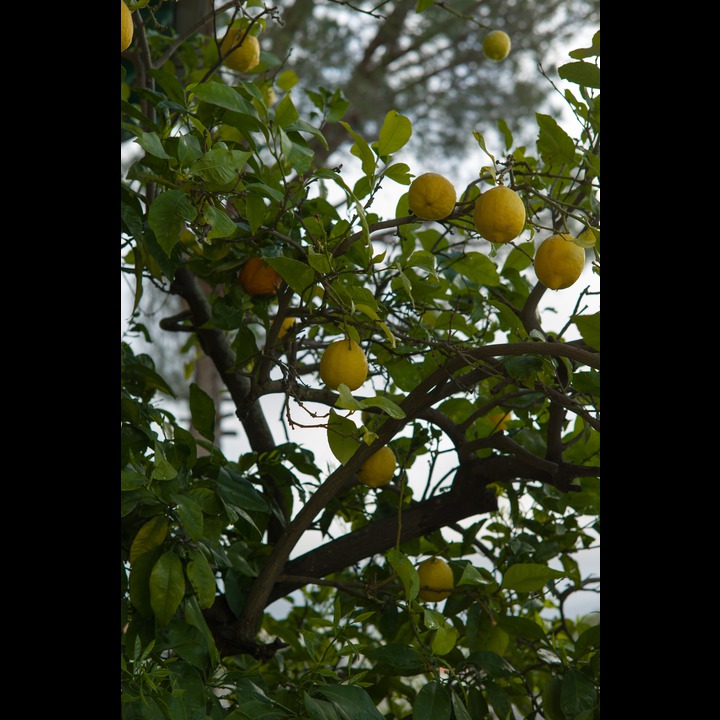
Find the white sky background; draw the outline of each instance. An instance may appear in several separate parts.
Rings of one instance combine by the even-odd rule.
[[[557,332],[564,326],[575,308],[579,290],[587,286],[595,293],[599,293],[599,277],[591,271],[589,261],[581,278],[571,287],[565,290],[545,292],[539,307],[544,330]],[[456,176],[451,176],[441,168],[425,165],[420,150],[411,142],[393,158],[395,162],[406,162],[415,176],[429,171],[447,174],[460,194],[466,185],[476,178],[481,166],[489,164],[489,159],[476,144],[474,152],[468,152],[468,160]],[[327,467],[328,473],[337,466],[337,462],[330,452],[324,428],[296,428],[290,431],[290,440],[312,450],[319,468]],[[225,455],[232,459],[249,450],[248,439],[234,414],[224,420],[223,430],[230,433],[222,436],[221,449]],[[397,201],[408,188],[385,179],[382,191],[373,203],[372,210],[384,218],[394,217]],[[284,397],[262,397],[261,402],[277,442],[285,442],[285,431],[279,419],[283,411]],[[578,592],[565,603],[566,614],[571,617],[599,610],[599,594],[594,592]],[[576,556],[583,576],[590,574],[599,577],[600,551],[598,547],[578,552]],[[419,496],[427,480],[427,460],[421,456],[408,474],[409,483]],[[348,153],[343,159],[343,179],[351,187],[360,174],[360,162]],[[322,543],[322,538],[318,532],[307,532],[296,548],[291,557],[299,556]],[[132,294],[127,282],[124,278],[121,284],[122,310],[122,330],[126,328],[132,305]],[[440,480],[453,466],[454,453],[442,455],[433,475],[434,481]],[[583,315],[599,311],[599,294],[590,294],[580,308]],[[316,424],[323,421],[309,418],[297,405],[291,408],[293,418],[304,424]],[[283,616],[289,607],[288,602],[282,598],[267,609],[274,614]],[[138,147],[132,142],[123,147],[123,158],[126,162]],[[570,48],[590,45],[591,36],[583,34]],[[368,383],[355,393],[359,396],[372,396],[374,393]],[[561,124],[572,136],[572,117],[559,120]],[[479,555],[466,557],[477,565],[486,565],[485,559]],[[578,338],[577,330],[573,325],[565,337],[566,341]],[[442,532],[449,542],[458,539],[457,533],[446,530]],[[486,139],[488,149],[497,157],[501,155],[501,146],[496,153],[488,135]],[[327,415],[328,407],[307,405],[321,415]],[[460,524],[466,525],[478,520],[476,516]],[[233,413],[229,402],[223,412]],[[343,528],[332,526],[336,536]],[[351,417],[360,425],[360,420],[357,413]],[[156,319],[150,325],[157,327]]]

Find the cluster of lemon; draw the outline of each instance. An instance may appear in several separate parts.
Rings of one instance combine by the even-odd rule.
[[[491,242],[499,244],[510,242],[519,236],[525,226],[526,214],[524,203],[517,192],[503,185],[497,185],[482,193],[475,202],[473,216],[474,225],[482,237]],[[549,289],[557,290],[568,288],[579,279],[585,265],[585,253],[575,237],[567,233],[556,233],[544,240],[536,250],[534,266],[538,280]],[[408,201],[411,211],[418,217],[425,220],[442,220],[450,217],[456,207],[457,195],[454,186],[446,177],[429,171],[412,180],[408,193]]]

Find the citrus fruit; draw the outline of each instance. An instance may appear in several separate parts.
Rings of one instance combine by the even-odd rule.
[[[422,600],[438,602],[448,597],[454,585],[454,580],[452,570],[446,561],[441,558],[436,557],[432,557],[421,562],[418,568],[419,579],[421,588],[417,596]]]
[[[264,101],[267,107],[271,106],[275,103],[276,99],[276,93],[273,86],[270,82],[262,88],[262,93]]]
[[[346,385],[350,390],[356,390],[365,382],[368,372],[368,362],[364,351],[354,340],[346,338],[332,342],[325,350],[321,358],[319,368],[320,377],[327,387],[334,390],[342,383]]]
[[[298,318],[292,317],[286,317],[283,321],[280,329],[278,333],[278,339],[282,339],[287,333],[290,328],[294,325]]]
[[[416,177],[410,185],[408,193],[408,203],[412,212],[419,217],[426,220],[439,220],[445,218],[451,214],[455,206],[457,198],[456,190],[450,181],[440,174],[429,172]]]
[[[575,239],[571,234],[559,233],[551,236],[544,240],[537,249],[534,262],[535,272],[539,281],[549,289],[557,290],[568,288],[578,280],[584,268],[585,260],[585,251],[575,243]]]
[[[132,15],[124,0],[121,0],[121,53],[125,51],[130,45],[132,41],[134,29],[133,24]]]
[[[474,209],[474,225],[484,238],[493,243],[505,243],[514,239],[523,231],[526,215],[524,205],[519,195],[513,190],[502,185],[498,185],[481,194],[476,201]]]
[[[511,40],[507,33],[499,30],[495,30],[488,33],[485,37],[483,43],[483,54],[489,59],[495,62],[499,62],[507,57],[511,49]]]
[[[229,52],[223,61],[224,65],[238,72],[247,72],[255,67],[259,64],[260,56],[260,46],[257,37],[249,34],[245,35],[247,28],[230,28],[223,40],[220,49],[222,55],[224,56]],[[236,47],[243,36],[242,44],[230,53],[231,48]]]
[[[282,279],[273,267],[267,264],[262,257],[257,256],[249,259],[242,268],[239,277],[240,283],[247,294],[252,295],[271,295],[276,293]]]
[[[380,487],[389,483],[393,476],[396,468],[396,457],[392,449],[385,445],[364,461],[357,474],[360,481],[369,487],[374,488]]]
[[[494,426],[495,431],[506,430],[507,428],[507,423],[511,418],[511,413],[507,413],[503,411],[488,413],[488,418]]]

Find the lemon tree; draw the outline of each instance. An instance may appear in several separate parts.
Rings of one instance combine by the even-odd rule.
[[[122,53],[121,134],[136,151],[121,176],[121,270],[129,301],[120,348],[121,714],[123,720],[164,717],[382,718],[433,717],[599,717],[599,626],[596,612],[574,612],[570,600],[599,589],[599,579],[578,561],[600,543],[600,318],[592,303],[597,294],[576,277],[564,290],[573,311],[557,306],[553,285],[565,285],[577,271],[578,251],[593,274],[600,272],[599,33],[591,36],[545,81],[569,86],[563,96],[581,129],[564,126],[566,114],[534,112],[534,143],[522,141],[501,121],[499,137],[468,126],[463,156],[474,176],[460,185],[451,159],[424,174],[429,159],[412,152],[416,116],[427,107],[383,107],[370,133],[359,129],[348,87],[329,88],[298,74],[273,29],[289,26],[280,9],[258,2],[220,3],[210,16],[175,23],[172,3],[142,0],[131,7],[142,51]],[[252,70],[232,72],[221,60],[224,34],[240,25],[250,37],[273,38]],[[419,23],[440,16],[478,44],[476,24],[438,4],[418,2],[410,11]],[[358,12],[332,3],[326,12]]]

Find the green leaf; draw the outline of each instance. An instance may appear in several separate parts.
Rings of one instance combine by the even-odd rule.
[[[491,677],[498,678],[506,678],[516,674],[517,672],[514,667],[498,654],[491,651],[476,651],[471,653],[468,659],[483,668]]]
[[[187,133],[179,137],[178,142],[178,161],[183,168],[187,166],[202,156],[203,152],[198,138],[193,135]]]
[[[581,712],[593,709],[597,703],[597,691],[592,680],[582,672],[571,667],[566,672],[562,682],[562,687],[560,695],[560,706],[566,717],[574,718]]]
[[[573,374],[573,386],[576,391],[582,393],[594,395],[599,395],[600,391],[600,373],[594,370],[584,372],[577,372]]]
[[[156,80],[158,85],[164,89],[171,100],[181,106],[185,104],[185,91],[183,86],[174,75],[159,69],[150,70],[148,74]]]
[[[148,132],[141,135],[135,140],[145,152],[161,159],[174,159],[171,155],[167,154],[157,133],[153,132]]]
[[[557,122],[552,116],[536,112],[536,118],[539,128],[539,133],[537,141],[537,148],[546,164],[555,166],[565,163],[572,163],[575,158],[575,146],[573,140]]]
[[[600,624],[589,628],[582,633],[575,642],[575,656],[579,658],[592,649],[599,647],[600,637]]]
[[[229,238],[233,236],[237,230],[237,226],[223,210],[212,206],[207,206],[204,211],[204,215],[207,222],[211,228],[206,237],[207,240],[212,240],[216,238]]]
[[[410,676],[422,673],[425,669],[425,663],[421,654],[413,648],[407,645],[395,643],[392,643],[378,647],[365,650],[364,655],[375,664],[374,671],[381,675]]]
[[[585,343],[594,349],[600,351],[600,311],[591,315],[573,315],[572,318]]]
[[[340,706],[351,720],[384,720],[383,715],[379,712],[366,690],[358,686],[336,685],[319,685],[317,690],[331,701]]]
[[[382,157],[398,151],[408,142],[412,134],[412,123],[408,118],[400,114],[394,110],[390,110],[386,115],[379,133],[379,140],[377,146],[377,152]]]
[[[448,654],[455,646],[458,635],[457,629],[446,622],[443,626],[437,629],[433,638],[431,645],[431,649],[436,655],[441,656]]]
[[[276,84],[278,88],[286,92],[299,82],[299,78],[295,72],[291,70],[286,70],[279,74],[276,80]]]
[[[562,65],[558,69],[559,76],[563,79],[583,87],[596,88],[600,88],[600,70],[598,66],[591,63],[581,61],[577,61]]]
[[[405,590],[406,600],[409,602],[417,597],[420,585],[418,572],[414,565],[403,553],[393,547],[386,554],[386,558],[397,574],[402,582]]]
[[[131,602],[141,615],[148,618],[152,616],[152,608],[150,600],[150,594],[149,583],[150,575],[154,566],[161,554],[160,548],[156,548],[139,556],[133,564],[131,568],[128,583],[128,590]]]
[[[176,505],[176,510],[183,526],[192,540],[199,541],[203,536],[203,515],[201,507],[186,496],[175,493],[171,493],[170,498]]]
[[[429,7],[434,4],[435,0],[417,0],[416,7],[416,13],[420,14]]]
[[[377,163],[377,158],[367,142],[364,138],[352,130],[349,124],[341,120],[340,123],[354,139],[355,143],[351,148],[351,153],[360,159],[363,172],[368,178],[373,178]]]
[[[209,82],[198,84],[192,88],[192,92],[198,98],[206,103],[227,109],[232,111],[250,115],[256,117],[256,112],[253,106],[235,90],[227,84],[220,82]]]
[[[274,123],[284,128],[295,122],[299,118],[299,114],[291,98],[291,94],[287,93],[279,103],[275,111]]]
[[[539,640],[545,637],[545,630],[536,621],[523,617],[503,617],[501,616],[497,618],[497,625],[509,635],[520,637],[530,640]]]
[[[592,39],[591,46],[587,48],[581,48],[569,52],[569,56],[575,59],[581,59],[587,57],[595,57],[600,55],[600,32],[599,30],[593,35]]]
[[[551,677],[545,684],[542,693],[542,709],[546,720],[565,720],[565,715],[562,710],[561,705],[562,680],[558,677]]]
[[[177,475],[177,470],[165,457],[161,446],[156,442],[155,447],[154,468],[151,477],[153,480],[166,481],[174,479]]]
[[[190,175],[200,177],[207,182],[216,183],[222,185],[227,185],[237,180],[246,164],[252,153],[223,147],[215,147],[207,152],[204,156],[193,163],[188,170]]]
[[[330,449],[335,458],[343,465],[352,457],[360,445],[360,443],[357,439],[357,427],[353,421],[338,414],[331,408],[328,423],[327,436]]]
[[[164,515],[159,515],[154,517],[144,524],[137,533],[132,542],[129,553],[129,561],[131,565],[142,555],[150,551],[159,546],[163,543],[169,528],[168,520]]]
[[[503,577],[501,587],[519,592],[533,592],[541,589],[548,581],[564,577],[564,572],[550,568],[548,566],[535,563],[519,563],[509,567]]]
[[[394,163],[384,169],[382,173],[384,177],[386,177],[402,185],[411,185],[410,168],[406,163]]]
[[[339,716],[334,705],[330,702],[313,698],[305,691],[303,691],[304,705],[305,709],[312,720],[340,720]]]
[[[226,467],[219,469],[216,485],[218,495],[224,500],[229,502],[234,506],[243,508],[250,511],[268,512],[268,507],[266,502],[250,482],[239,474]]]
[[[488,156],[492,161],[494,166],[496,161],[494,157],[487,149],[485,143],[484,136],[480,133],[476,131],[473,131],[473,136],[478,144],[481,148]]]
[[[190,559],[186,568],[188,578],[197,596],[198,603],[201,608],[210,608],[214,603],[217,586],[216,579],[207,559],[203,553],[196,549],[194,549],[189,552]]]
[[[246,218],[250,227],[251,233],[255,234],[265,221],[267,213],[267,207],[262,196],[254,192],[248,192],[245,197],[245,210]]]
[[[151,607],[160,627],[168,624],[174,615],[185,593],[185,580],[181,560],[173,551],[166,551],[158,560],[151,571],[149,583]]]
[[[508,695],[504,689],[492,681],[486,681],[485,686],[491,705],[497,716],[498,720],[511,720],[514,716],[510,699]]]
[[[452,703],[447,691],[439,682],[434,680],[428,683],[421,688],[416,697],[413,706],[412,720],[450,720],[452,712]]]
[[[315,271],[307,264],[291,258],[281,257],[266,257],[265,261],[272,266],[291,288],[301,296],[315,283]]]
[[[216,412],[214,400],[198,385],[194,382],[190,384],[189,393],[189,403],[193,427],[203,436],[213,441],[215,436]]]
[[[456,271],[473,282],[482,285],[496,286],[500,284],[500,279],[495,265],[489,257],[481,252],[471,251],[464,255],[461,259],[452,265],[452,269]]]
[[[345,384],[341,383],[338,387],[337,390],[339,397],[334,406],[341,409],[354,410],[360,410],[364,409],[364,404],[353,397],[352,393]]]
[[[162,249],[169,257],[174,247],[179,240],[179,234],[185,222],[191,222],[197,217],[197,211],[188,195],[180,190],[168,190],[157,195],[150,206],[148,213],[148,222],[155,235],[158,243]]]
[[[472,717],[462,700],[454,690],[450,689],[450,693],[452,705],[452,708],[455,720],[472,720]]]
[[[402,419],[406,417],[406,413],[395,403],[387,398],[382,396],[377,396],[365,399],[359,402],[362,408],[375,407],[379,408],[389,416],[394,419]]]

